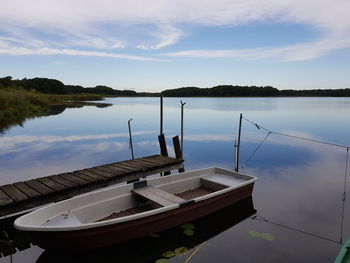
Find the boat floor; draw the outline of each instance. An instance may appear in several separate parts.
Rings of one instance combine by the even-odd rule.
[[[176,193],[175,195],[184,199],[191,199],[202,196],[209,194],[216,191],[211,189],[203,187],[198,187],[200,188],[191,189],[180,193]]]
[[[145,204],[142,204],[138,206],[130,208],[117,212],[115,212],[108,216],[103,218],[96,221],[97,222],[113,219],[131,215],[151,210],[157,208],[161,207],[160,206],[154,203],[150,204],[149,203]],[[202,187],[198,187],[200,188],[191,189],[180,193],[176,193],[175,195],[184,199],[191,199],[205,195],[214,192],[214,190],[208,188]]]

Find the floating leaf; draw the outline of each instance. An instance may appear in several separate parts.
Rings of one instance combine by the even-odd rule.
[[[181,228],[186,229],[193,229],[196,227],[194,225],[190,223],[186,223],[186,224],[181,225]]]
[[[148,235],[155,238],[159,238],[161,237],[157,234],[152,233]]]
[[[177,256],[181,256],[187,252],[188,250],[188,248],[184,247],[178,247],[180,248],[176,248],[175,251],[174,251]]]
[[[260,237],[261,235],[261,233],[253,230],[249,230],[251,231],[248,231],[248,234],[251,236],[256,237]]]
[[[172,251],[167,251],[163,253],[162,256],[168,258],[174,257],[176,254]]]
[[[268,241],[273,241],[274,240],[274,236],[272,234],[266,233],[261,233],[261,238],[262,238]]]
[[[158,259],[155,263],[167,263],[170,261],[168,259],[160,258],[162,259]]]
[[[183,235],[184,234],[188,236],[193,236],[194,235],[194,231],[191,229],[186,229],[183,231]]]

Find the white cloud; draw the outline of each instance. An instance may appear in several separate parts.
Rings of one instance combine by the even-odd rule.
[[[47,144],[65,142],[87,141],[90,140],[106,140],[110,139],[123,137],[128,138],[128,133],[114,133],[110,134],[86,135],[57,136],[35,136],[25,135],[5,137],[0,141],[0,148],[7,152],[17,152],[21,150],[29,145],[30,148],[32,143],[36,143],[36,145],[42,145],[42,147],[47,147]],[[152,131],[138,131],[133,132],[133,136],[152,134],[155,133]]]
[[[42,48],[37,48],[15,47],[11,46],[4,42],[0,40],[0,54],[4,54],[17,56],[30,55],[60,55],[77,56],[100,57],[107,57],[112,58],[132,60],[141,61],[161,61],[165,62],[170,60],[147,57],[116,53],[109,52],[93,51],[89,51],[74,49],[61,49],[44,47]]]
[[[7,34],[0,40],[8,46],[1,48],[1,52],[7,54],[36,54],[47,55],[56,54],[113,57],[126,59],[147,60],[146,58],[108,52],[88,50],[83,51],[81,47],[104,50],[129,47],[137,47],[145,50],[160,49],[178,42],[186,35],[186,25],[217,27],[243,25],[249,23],[265,22],[272,23],[292,23],[305,25],[318,32],[320,38],[308,43],[301,43],[291,46],[284,46],[275,48],[261,47],[254,49],[232,50],[188,50],[180,52],[165,54],[172,57],[186,57],[199,58],[228,57],[242,59],[252,59],[275,58],[288,61],[312,59],[339,49],[350,47],[350,19],[348,15],[350,4],[348,0],[232,0],[167,0],[155,0],[146,3],[140,0],[119,1],[111,0],[50,0],[38,0],[34,2],[19,0],[1,0],[0,16],[1,30]],[[150,25],[154,28],[143,31],[144,25]],[[15,31],[22,31],[26,34],[14,34]],[[26,39],[31,40],[26,43]]]
[[[141,44],[137,46],[137,48],[147,50],[153,49],[154,50],[160,49],[167,46],[174,44],[181,38],[183,34],[182,31],[174,27],[170,26],[162,26],[160,32],[153,33],[152,35],[159,41],[157,44],[151,45]]]

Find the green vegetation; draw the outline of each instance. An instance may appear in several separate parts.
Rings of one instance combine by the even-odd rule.
[[[22,125],[25,120],[29,118],[58,114],[68,107],[82,107],[83,103],[78,103],[75,101],[81,101],[102,100],[104,96],[100,94],[70,94],[62,95],[41,93],[36,90],[40,90],[47,85],[52,85],[52,92],[57,91],[60,81],[52,80],[39,81],[39,88],[35,89],[31,85],[26,88],[17,85],[18,81],[13,81],[11,77],[6,77],[4,78],[0,78],[0,134],[5,132],[6,130],[15,125]],[[89,103],[89,105],[93,105],[99,107],[105,107],[107,104],[97,104]]]
[[[43,94],[69,95],[76,94],[98,94],[102,96],[133,96],[137,94],[135,91],[129,90],[115,90],[109,87],[99,85],[95,87],[84,87],[77,85],[64,85],[61,81],[54,79],[42,78],[38,78],[17,80],[13,80],[11,76],[6,76],[8,77],[0,78],[0,89],[6,87],[21,87],[28,91],[34,90]]]
[[[25,119],[44,115],[47,113],[49,106],[49,100],[44,95],[34,92],[30,92],[26,91],[21,88],[9,88],[5,89],[0,89],[0,133],[12,126],[18,124],[22,125]]]

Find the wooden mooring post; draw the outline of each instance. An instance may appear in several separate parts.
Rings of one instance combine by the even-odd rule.
[[[181,146],[180,145],[179,136],[175,136],[171,139],[173,139],[173,144],[175,152],[175,154],[176,158],[181,159],[183,159],[182,150]],[[180,167],[178,170],[180,173],[185,171],[184,167]]]

